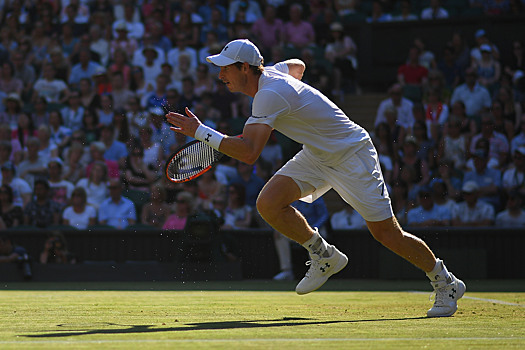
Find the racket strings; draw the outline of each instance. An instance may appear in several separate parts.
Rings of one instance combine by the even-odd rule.
[[[202,142],[195,142],[182,149],[173,157],[168,166],[168,176],[174,181],[183,182],[196,177],[205,171],[221,158],[223,154]]]

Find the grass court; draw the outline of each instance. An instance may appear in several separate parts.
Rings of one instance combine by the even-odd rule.
[[[319,291],[302,296],[295,295],[293,282],[249,281],[237,282],[65,283],[4,283],[0,292],[0,349],[271,349],[517,349],[525,349],[525,281],[467,281],[467,292],[459,304],[459,310],[453,317],[428,319],[425,312],[431,305],[429,298],[431,287],[426,281],[389,281],[332,279]]]

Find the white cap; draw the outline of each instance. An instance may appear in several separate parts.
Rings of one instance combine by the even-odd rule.
[[[476,182],[472,181],[468,181],[464,183],[462,187],[462,191],[468,193],[472,193],[478,190],[479,188],[479,187]]]
[[[262,62],[263,58],[258,48],[253,43],[246,39],[238,39],[230,42],[224,47],[220,54],[209,56],[205,60],[218,66],[226,66],[238,62],[245,62],[253,66],[259,66]]]

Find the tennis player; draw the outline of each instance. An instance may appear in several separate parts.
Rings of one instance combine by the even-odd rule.
[[[348,257],[320,236],[316,228],[309,226],[303,215],[289,204],[297,200],[312,202],[332,188],[348,203],[362,215],[375,239],[425,272],[430,280],[436,294],[434,305],[427,313],[427,317],[450,316],[456,312],[458,299],[462,297],[466,289],[465,284],[448,271],[442,260],[437,259],[427,245],[420,239],[402,229],[393,213],[389,196],[379,164],[378,155],[366,130],[349,119],[342,110],[320,92],[290,75],[282,65],[264,67],[262,57],[257,47],[247,39],[230,41],[219,54],[207,57],[207,61],[220,67],[219,79],[233,92],[240,92],[253,97],[252,114],[245,124],[241,138],[224,135],[206,126],[186,107],[186,115],[170,112],[166,116],[173,130],[195,138],[228,155],[246,163],[253,164],[261,153],[273,129],[303,145],[303,149],[284,165],[264,186],[257,199],[257,208],[262,217],[277,231],[296,241],[308,250],[310,256],[309,269],[296,288],[297,294],[304,294],[314,291],[323,285],[329,277],[343,269],[348,261]]]

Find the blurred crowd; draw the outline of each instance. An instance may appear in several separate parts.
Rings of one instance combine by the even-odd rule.
[[[245,118],[250,115],[251,98],[231,93],[217,78],[217,68],[205,62],[205,57],[219,52],[227,41],[237,38],[250,38],[261,50],[267,65],[292,57],[302,58],[307,67],[303,80],[340,102],[347,93],[361,93],[356,74],[359,68],[356,41],[345,32],[345,25],[352,22],[428,20],[471,15],[507,15],[523,13],[523,1],[362,1],[335,0],[296,2],[284,0],[133,1],[129,0],[0,0],[0,229],[24,226],[47,228],[63,225],[83,229],[98,226],[121,229],[139,225],[168,229],[183,229],[190,216],[202,210],[214,213],[227,230],[264,226],[254,207],[257,195],[268,178],[297,150],[297,145],[274,133],[255,166],[228,159],[194,181],[176,185],[165,179],[163,168],[169,155],[189,140],[183,135],[174,133],[164,121],[165,112],[189,108],[209,126],[229,135],[241,134]],[[439,53],[427,51],[423,40],[416,38],[385,99],[378,108],[373,136],[396,213],[403,225],[524,225],[523,198],[525,191],[525,125],[523,85],[524,59],[522,40],[513,41],[513,48],[499,47],[497,39],[481,28],[472,40],[456,33]],[[323,224],[336,229],[365,227],[362,219],[350,207],[336,213],[322,214]],[[500,50],[512,50],[512,62],[500,62]]]

